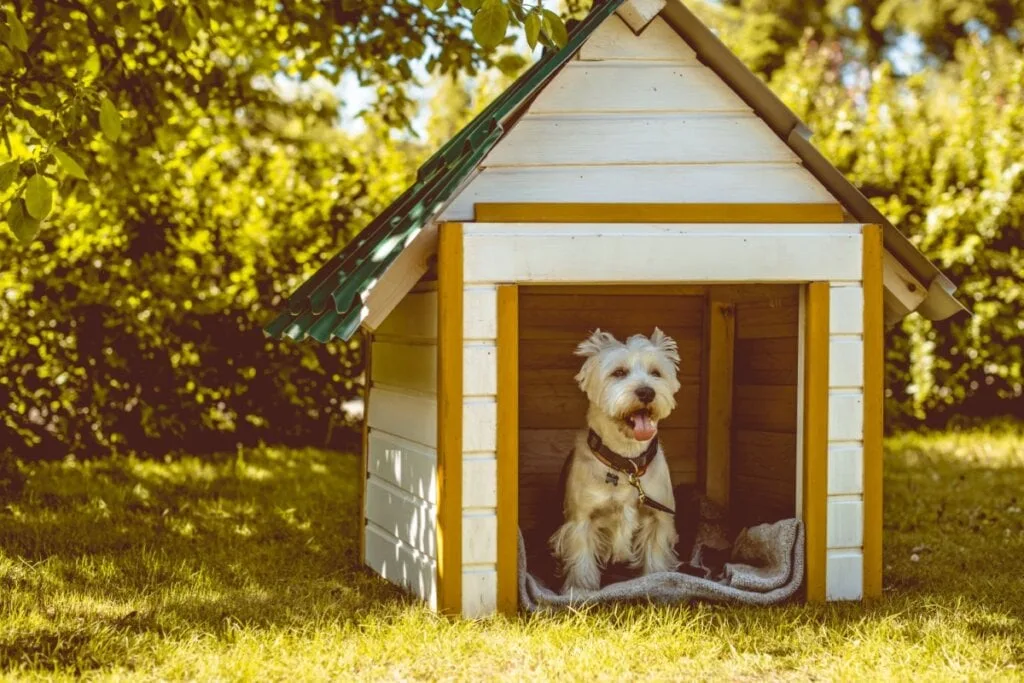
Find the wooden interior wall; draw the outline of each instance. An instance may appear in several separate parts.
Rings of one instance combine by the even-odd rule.
[[[756,288],[748,288],[736,305],[736,332],[734,374],[732,458],[731,467],[731,509],[733,521],[739,527],[793,516],[795,511],[797,426],[799,303],[799,290],[797,286],[782,288],[776,286],[760,297]]]
[[[585,427],[587,400],[573,379],[583,361],[574,354],[576,346],[597,327],[610,332],[620,339],[639,333],[650,335],[656,326],[677,341],[682,361],[676,411],[660,425],[659,433],[668,458],[675,485],[696,481],[704,298],[701,288],[633,287],[521,287],[520,308],[520,378],[519,520],[529,548],[542,547],[561,519],[562,513],[557,488],[561,467],[571,450],[576,432]]]

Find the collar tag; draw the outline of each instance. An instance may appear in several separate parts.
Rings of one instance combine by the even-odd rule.
[[[619,482],[619,476],[613,472],[607,472],[605,482],[614,486],[617,486]]]

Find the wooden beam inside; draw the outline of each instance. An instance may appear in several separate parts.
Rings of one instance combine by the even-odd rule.
[[[708,337],[706,361],[707,365],[707,399],[705,433],[706,452],[705,457],[705,483],[706,495],[713,501],[728,509],[731,485],[730,468],[731,451],[735,332],[735,307],[732,303],[719,299],[713,289],[709,297],[706,327]]]

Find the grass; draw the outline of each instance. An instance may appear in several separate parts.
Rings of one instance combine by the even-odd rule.
[[[30,465],[25,490],[0,512],[0,674],[6,680],[78,678],[152,680],[583,679],[587,680],[658,679],[1024,680],[1024,437],[969,434],[926,437],[910,435],[888,441],[885,505],[885,598],[871,604],[754,608],[707,606],[666,608],[638,606],[543,617],[453,622],[436,616],[356,566],[356,458],[332,453],[267,449],[203,460],[188,458],[155,463],[128,458]]]

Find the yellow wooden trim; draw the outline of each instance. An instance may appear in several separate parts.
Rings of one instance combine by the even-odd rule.
[[[518,612],[518,475],[519,429],[518,344],[519,327],[518,316],[519,297],[518,286],[504,285],[497,288],[497,354],[498,372],[497,397],[497,609],[508,616]]]
[[[791,204],[779,203],[733,204],[693,203],[687,204],[663,203],[476,203],[475,208],[475,221],[490,223],[510,222],[565,223],[577,222],[596,223],[845,223],[845,216],[841,205],[833,203]]]
[[[461,224],[442,224],[440,228],[438,255],[439,262],[438,275],[438,449],[437,453],[438,505],[437,545],[438,549],[438,610],[451,615],[462,614],[462,514],[463,364],[463,239]]]
[[[706,495],[713,501],[728,509],[730,494],[731,450],[735,328],[735,306],[718,298],[712,289],[707,308],[706,330],[708,335],[706,363],[708,367],[706,389],[707,393],[705,451],[705,479]]]
[[[359,565],[365,565],[366,551],[366,484],[368,477],[369,445],[369,428],[368,423],[371,379],[372,345],[372,335],[365,331],[362,337],[365,362],[364,367],[363,406],[363,419],[361,439],[361,452],[359,481],[359,506],[358,510],[359,520],[358,526],[359,532]]]
[[[877,225],[866,225],[863,232],[864,358],[864,415],[863,438],[864,444],[863,487],[864,520],[863,543],[863,592],[865,598],[876,598],[882,595],[883,496],[884,344],[883,277],[883,248],[881,227]]]
[[[830,287],[828,282],[816,282],[808,285],[805,313],[805,335],[803,473],[803,520],[805,528],[806,566],[806,589],[808,601],[824,601],[826,594],[826,564],[829,386],[829,326]]]

